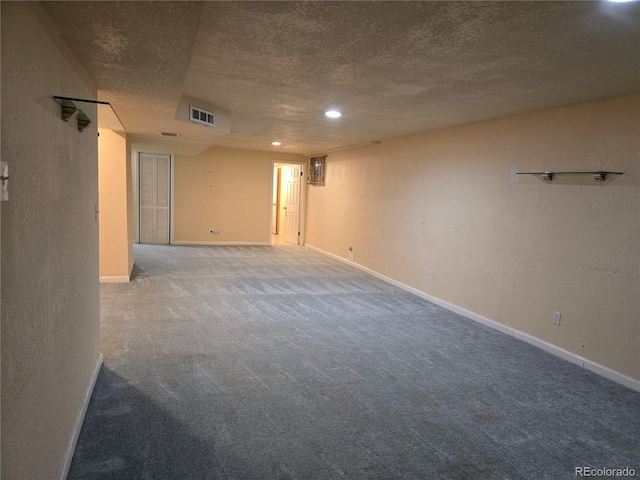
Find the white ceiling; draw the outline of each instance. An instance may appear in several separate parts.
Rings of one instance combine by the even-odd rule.
[[[329,2],[186,2],[65,2],[43,2],[43,6],[99,90],[99,100],[110,101],[133,141],[146,145],[160,145],[175,152],[197,153],[211,145],[309,154],[421,132],[638,91],[640,83],[640,3],[578,2]],[[226,133],[176,119],[178,104],[182,95],[230,111],[231,133]],[[322,113],[331,106],[344,112],[340,120],[328,120]],[[180,132],[179,142],[160,139],[158,131]],[[283,142],[281,147],[270,146],[274,139]]]

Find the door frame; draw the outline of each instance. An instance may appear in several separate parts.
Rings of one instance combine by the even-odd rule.
[[[269,225],[269,244],[272,244],[272,237],[271,226],[273,221],[272,202],[274,188],[276,188],[273,172],[277,167],[295,165],[299,166],[302,173],[300,183],[299,216],[299,229],[300,233],[299,240],[299,245],[301,246],[305,245],[306,208],[306,203],[307,185],[306,178],[308,166],[308,162],[291,160],[272,160],[271,179],[272,186],[269,195],[269,199],[268,203],[270,212],[271,221]]]

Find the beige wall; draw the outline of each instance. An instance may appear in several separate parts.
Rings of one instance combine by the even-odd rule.
[[[3,3],[1,32],[2,92],[2,159],[9,162],[11,181],[10,201],[2,203],[1,287],[2,361],[1,415],[2,419],[2,478],[15,480],[56,479],[60,475],[74,427],[99,357],[98,226],[95,217],[97,198],[97,131],[93,125],[80,134],[73,119],[66,123],[62,121],[60,107],[51,97],[55,95],[95,99],[96,90],[75,67],[72,59],[38,3]]]
[[[131,154],[125,134],[101,128],[98,141],[99,163],[99,201],[100,275],[101,281],[128,281],[133,261],[133,211],[131,165]]]
[[[133,165],[132,148],[130,140],[127,137],[126,148],[126,174],[127,215],[128,222],[127,229],[127,238],[129,265],[129,275],[131,274],[134,263],[134,253],[133,246],[136,241],[135,224],[135,205],[134,182]]]
[[[354,248],[357,263],[428,294],[555,345],[634,379],[640,379],[640,272],[639,181],[640,173],[639,98],[631,95],[388,141],[381,145],[331,154],[327,159],[326,187],[308,187],[307,243],[345,258],[350,245]],[[625,172],[612,183],[579,185],[585,178],[557,178],[550,185],[530,176],[516,176],[516,171],[573,171],[606,170]],[[551,323],[554,310],[563,314],[560,327]],[[434,281],[429,281],[429,271],[434,271]]]
[[[272,202],[273,160],[304,162],[304,157],[296,155],[212,147],[196,157],[176,156],[174,163],[174,242],[227,242],[270,243],[270,227]],[[220,230],[220,234],[212,235],[210,230]]]
[[[283,209],[286,205],[286,172],[287,174],[286,167],[282,166],[277,168],[278,174],[280,180],[278,192],[278,212],[277,216],[278,224],[278,235],[284,237],[286,226],[286,211]]]

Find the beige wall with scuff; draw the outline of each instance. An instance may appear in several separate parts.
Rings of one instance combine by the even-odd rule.
[[[326,187],[308,187],[307,244],[346,258],[349,246],[353,246],[356,263],[450,303],[550,343],[636,380],[640,379],[640,146],[639,97],[624,96],[392,140],[380,145],[334,153],[327,158]],[[517,171],[561,171],[607,170],[625,173],[604,186],[584,177],[557,177],[549,185],[531,176],[518,176]],[[552,324],[553,311],[562,312],[561,326]],[[434,271],[434,281],[429,281],[429,271]]]
[[[10,200],[2,203],[1,286],[1,356],[2,478],[15,480],[56,479],[60,476],[77,420],[99,359],[98,225],[95,210],[98,199],[97,133],[95,123],[80,134],[74,119],[62,122],[60,106],[52,99],[52,95],[96,99],[96,90],[77,65],[38,2],[3,2],[1,14],[2,110],[2,158],[9,162],[11,182]],[[86,112],[95,119],[95,109]]]
[[[207,242],[270,243],[270,228],[272,204],[272,191],[274,160],[305,163],[305,158],[299,155],[213,147],[197,156],[176,156],[174,162],[174,243],[187,242]],[[220,230],[220,234],[210,234],[211,230]]]
[[[101,281],[117,281],[124,282],[128,281],[133,261],[133,209],[130,147],[126,138],[126,134],[105,129],[101,129],[98,141],[99,151],[99,201],[100,275]]]

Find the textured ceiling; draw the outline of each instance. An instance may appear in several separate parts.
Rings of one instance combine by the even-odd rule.
[[[640,3],[576,2],[200,2],[55,2],[42,2],[45,9],[98,88],[100,99],[111,102],[133,140],[147,144],[158,142],[173,150],[199,151],[211,145],[309,154],[457,125],[639,91],[640,79]],[[231,133],[225,133],[175,119],[182,94],[231,111]],[[345,114],[338,120],[325,119],[323,111],[334,106]],[[181,133],[178,143],[160,139],[158,131]],[[270,146],[274,139],[283,142],[281,147]]]

